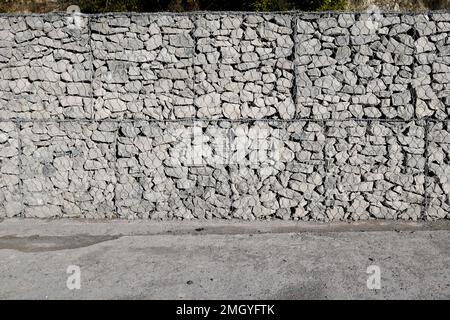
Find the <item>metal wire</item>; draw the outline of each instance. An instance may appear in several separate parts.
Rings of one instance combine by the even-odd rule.
[[[2,66],[3,70],[23,67],[20,57],[38,61],[25,74],[6,77],[12,87],[2,101],[0,123],[5,125],[0,152],[17,144],[21,216],[29,216],[34,208],[49,206],[56,216],[74,216],[169,219],[213,218],[335,220],[384,218],[417,220],[449,218],[449,130],[444,87],[433,80],[435,76],[448,77],[448,72],[442,65],[421,62],[417,42],[423,40],[425,53],[444,59],[446,53],[439,50],[445,43],[438,37],[431,39],[433,26],[416,27],[415,22],[398,23],[399,33],[388,37],[390,30],[376,29],[377,39],[373,47],[351,43],[330,31],[339,15],[348,14],[359,23],[359,12],[291,12],[227,12],[80,14],[86,23],[78,32],[67,28],[67,13],[43,14],[0,14],[0,18],[12,17],[20,30],[27,16],[60,21],[65,36],[54,34],[54,40],[26,35],[13,45],[14,57]],[[241,137],[249,146],[276,144],[282,160],[268,158],[252,160],[256,153],[251,148],[243,158],[230,146]],[[190,163],[185,154],[186,139],[195,140],[192,128],[198,129],[206,142],[202,147],[213,156],[202,156],[199,163]],[[326,82],[342,75],[345,68],[362,74],[358,81],[344,89],[342,83]],[[381,11],[380,16],[421,18],[448,11],[418,13]],[[0,199],[14,212],[14,198],[5,183],[0,183]],[[136,27],[138,36],[109,23],[111,17],[122,18]],[[337,54],[341,55],[340,69],[329,69],[327,57],[337,61]],[[347,97],[367,99],[337,106],[335,100]],[[380,61],[394,58],[402,61],[385,62],[394,69],[383,71]],[[62,63],[54,73],[49,66],[70,59],[71,70]],[[388,56],[379,57],[389,44],[388,39],[395,39]],[[46,49],[37,54],[30,48],[43,42]],[[8,167],[0,177],[6,181],[14,170]],[[396,82],[398,74],[411,78],[409,83]],[[55,83],[64,83],[68,90],[60,93]],[[16,154],[0,159],[0,166],[14,158]],[[347,94],[351,88],[364,89],[364,93]],[[15,124],[17,135],[10,133],[8,123]],[[308,95],[321,82],[321,92]],[[36,197],[32,204],[23,201],[29,195]],[[257,41],[259,52],[257,57],[251,41]],[[379,82],[380,77],[388,78],[387,85]],[[418,105],[424,108],[424,115],[417,112]],[[157,32],[160,23],[168,29]],[[0,205],[0,216],[5,215],[4,206]],[[355,33],[364,31],[363,23]],[[61,163],[69,165],[67,173]],[[184,154],[178,160],[176,151]],[[181,25],[175,32],[170,28]],[[66,179],[65,174],[77,176]]]

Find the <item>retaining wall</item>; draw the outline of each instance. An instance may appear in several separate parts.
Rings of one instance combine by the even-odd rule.
[[[61,14],[0,16],[0,216],[182,219],[211,218],[334,220],[341,219],[434,219],[450,217],[450,123],[450,12],[420,13],[284,13],[266,14],[244,13],[70,15]]]

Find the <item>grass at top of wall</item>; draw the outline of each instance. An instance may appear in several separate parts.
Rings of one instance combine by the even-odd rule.
[[[81,12],[88,13],[121,12],[162,12],[167,11],[178,12],[201,11],[283,11],[294,10],[313,11],[336,10],[342,10],[346,9],[348,0],[231,0],[227,1],[219,0],[73,0],[71,1],[65,0],[0,0],[0,12],[39,12],[66,11],[66,8],[71,5],[78,5]]]

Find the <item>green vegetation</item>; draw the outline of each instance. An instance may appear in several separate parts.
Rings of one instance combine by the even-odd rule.
[[[213,10],[218,11],[222,10],[237,11],[270,11],[303,10],[307,11],[316,10],[336,10],[345,8],[346,0],[243,0],[239,1],[233,0],[228,1],[220,0],[126,0],[79,0],[78,2],[82,12],[98,12],[121,11],[136,11],[140,12],[159,11],[173,11],[180,12],[198,10]]]
[[[368,4],[375,3],[382,9],[394,9],[394,2],[391,0],[378,0],[374,1],[362,0],[0,0],[0,12],[36,12],[65,11],[68,6],[73,5],[79,5],[81,12],[90,13],[119,12],[129,11],[138,12],[147,12],[170,11],[176,12],[197,11],[282,11],[291,10],[314,11],[343,10],[362,10],[366,9]],[[397,10],[425,10],[450,9],[450,0],[423,0],[419,1],[411,0],[396,0]]]
[[[346,1],[344,0],[281,0],[256,0],[252,1],[247,1],[247,9],[257,11],[275,11],[296,10],[313,11],[336,10],[341,10],[345,8]]]
[[[80,7],[81,12],[90,13],[115,12],[122,12],[126,11],[143,12],[172,11],[176,12],[195,11],[278,11],[294,10],[316,11],[345,9],[347,0],[71,0],[60,0],[56,1],[44,0],[0,0],[0,12],[26,11],[31,12],[63,11],[70,5],[76,4]]]

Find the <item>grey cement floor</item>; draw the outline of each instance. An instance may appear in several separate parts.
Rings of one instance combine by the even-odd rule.
[[[210,299],[393,299],[426,298],[437,299],[450,298],[450,222],[422,223],[376,222],[324,224],[274,221],[270,222],[175,222],[128,221],[29,220],[11,219],[0,221],[0,299],[7,299]],[[369,290],[365,284],[369,276],[366,271],[370,265],[379,266],[381,274],[381,290]],[[80,266],[80,290],[68,290],[66,282],[70,275],[66,272],[69,265]]]

